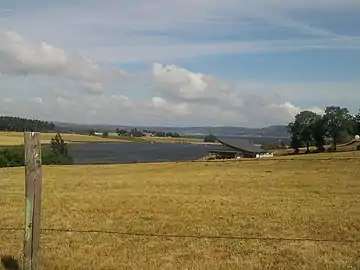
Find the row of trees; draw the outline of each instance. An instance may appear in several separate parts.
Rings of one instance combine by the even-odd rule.
[[[215,135],[211,134],[207,135],[204,137],[204,142],[215,143],[217,139]]]
[[[150,134],[151,136],[162,137],[170,137],[179,138],[180,136],[178,133],[174,132],[175,133],[170,132],[166,132],[150,130],[139,130],[136,128],[134,128],[130,130],[121,129],[117,129],[116,132],[119,136],[123,136],[140,137],[146,136],[146,134]]]
[[[298,153],[300,147],[306,147],[309,153],[311,144],[315,146],[319,152],[326,150],[324,147],[327,143],[327,139],[331,139],[332,149],[335,150],[338,143],[344,142],[355,136],[356,134],[360,134],[360,112],[356,115],[352,115],[347,108],[342,108],[338,106],[328,106],[325,110],[325,112],[322,116],[311,111],[302,111],[295,116],[295,120],[288,125],[288,129],[291,136],[291,147]]]
[[[170,137],[179,138],[180,136],[178,133],[174,132],[166,132],[160,131],[148,130],[147,129],[143,130],[144,135],[145,134],[148,133],[146,134],[151,134],[152,136],[161,137]]]
[[[65,142],[60,134],[58,132],[51,140],[50,145],[50,149],[42,148],[42,163],[45,165],[62,165],[73,164],[73,158],[69,155],[68,150],[68,146]],[[10,167],[23,166],[25,165],[24,152],[24,146],[20,146],[18,147],[13,147],[0,149],[0,167]]]
[[[4,116],[0,116],[0,131],[18,131],[16,132],[30,131],[39,132],[52,131],[56,128],[55,127],[54,123],[50,122],[43,121],[16,117]]]

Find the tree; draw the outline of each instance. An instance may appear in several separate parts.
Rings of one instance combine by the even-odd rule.
[[[135,137],[142,137],[145,135],[141,132],[143,131],[138,130],[137,128],[133,128],[129,133],[130,136]]]
[[[360,135],[360,109],[359,111],[353,118],[353,128],[354,134],[352,135]]]
[[[118,135],[119,136],[128,136],[128,131],[124,129],[117,129],[116,132]]]
[[[55,127],[54,123],[50,122],[43,121],[16,117],[4,116],[0,116],[0,130],[3,131],[15,131],[19,132],[28,131],[41,132],[48,131],[52,131],[56,128]]]
[[[333,142],[333,149],[336,150],[336,147],[338,140],[343,132],[346,131],[351,132],[352,124],[352,117],[349,112],[350,111],[346,108],[342,108],[338,106],[328,106],[325,111],[324,118],[327,134],[332,140]]]
[[[291,136],[290,146],[294,149],[295,153],[299,153],[299,148],[301,147],[300,132],[300,128],[298,124],[299,123],[293,122],[289,123],[287,128]]]
[[[68,155],[68,151],[67,144],[64,140],[60,134],[61,133],[58,133],[54,136],[56,137],[51,138],[50,145],[52,149],[53,152],[57,154],[66,156]]]
[[[306,111],[302,111],[295,116],[295,121],[297,124],[299,128],[299,137],[300,141],[304,142],[307,148],[307,152],[309,152],[309,148],[312,142],[312,137],[313,139],[312,133],[312,129],[315,122],[318,118],[320,116],[311,111],[305,110]]]
[[[68,155],[68,147],[67,145],[60,134],[61,133],[58,133],[51,139],[50,146],[53,152],[45,154],[43,158],[43,163],[46,164],[71,164],[73,163],[73,159]]]
[[[210,134],[204,137],[204,142],[208,142],[215,143],[217,139],[215,135]]]
[[[299,147],[301,147],[302,143],[306,145],[308,153],[310,150],[310,146],[314,138],[314,127],[315,123],[321,119],[321,116],[311,111],[306,110],[302,111],[295,116],[294,122],[289,124],[289,131],[291,135],[292,141],[292,147],[298,152]],[[317,126],[318,128],[321,126]]]
[[[109,136],[109,132],[105,131],[105,133],[104,131],[102,136],[104,137],[108,137]]]
[[[314,122],[311,127],[312,137],[314,141],[316,147],[319,152],[323,152],[325,149],[324,147],[326,143],[325,136],[326,138],[326,129],[325,122],[323,118],[324,117],[319,116]]]

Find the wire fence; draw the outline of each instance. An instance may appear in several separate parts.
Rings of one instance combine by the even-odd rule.
[[[185,232],[181,233],[154,233],[146,232],[124,231],[97,229],[71,228],[51,228],[45,227],[39,229],[37,236],[48,233],[51,234],[62,234],[66,233],[83,234],[92,234],[113,235],[119,237],[132,237],[153,238],[157,238],[161,241],[167,239],[194,239],[194,241],[200,239],[235,241],[250,241],[273,242],[302,242],[325,243],[333,243],[346,245],[359,244],[360,240],[353,239],[339,238],[330,239],[324,238],[325,239],[306,237],[273,237],[261,236],[241,235],[218,235],[189,233]],[[346,161],[353,160],[360,161],[360,157],[328,157],[312,159],[314,158],[308,158],[304,156],[304,158],[285,158],[265,159],[261,159],[261,161],[274,161],[274,160],[283,162],[290,161],[330,161],[337,160]],[[25,227],[9,227],[0,225],[0,232],[21,232],[25,233]],[[350,192],[341,194],[342,195],[356,195]],[[256,160],[243,160],[243,162],[256,162]],[[337,194],[328,193],[329,196]],[[29,224],[33,225],[32,220]],[[208,161],[199,161],[203,163]],[[30,177],[31,182],[33,178]],[[266,172],[272,172],[270,170]],[[24,258],[27,258],[25,254]],[[26,226],[27,230],[28,226]]]
[[[326,239],[304,238],[297,238],[275,237],[264,237],[248,236],[226,235],[202,235],[180,234],[161,234],[147,233],[127,232],[106,230],[92,229],[79,229],[57,228],[42,228],[42,232],[63,233],[70,233],[93,234],[108,234],[121,236],[138,237],[166,238],[182,238],[205,239],[234,240],[249,241],[263,241],[286,242],[323,242],[334,243],[351,244],[360,243],[360,240],[336,239]],[[24,231],[24,228],[6,227],[0,227],[0,231],[6,231],[10,232],[15,231]]]

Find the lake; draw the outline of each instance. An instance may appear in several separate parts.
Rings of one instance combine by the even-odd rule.
[[[209,145],[178,143],[118,143],[92,143],[70,144],[69,147],[69,155],[73,157],[75,164],[92,164],[96,163],[117,164],[137,163],[156,162],[164,162],[187,161],[196,160],[208,154],[208,149],[213,146]]]
[[[159,143],[139,142],[133,143],[101,142],[93,143],[69,144],[69,154],[73,157],[75,164],[92,164],[96,163],[115,164],[141,163],[152,162],[165,162],[188,161],[196,160],[208,155],[208,150],[212,149],[217,146],[212,145],[181,143]],[[281,139],[284,143],[289,143],[289,138],[253,137],[227,136],[230,138],[244,138],[252,140],[255,144],[272,143],[277,143]]]

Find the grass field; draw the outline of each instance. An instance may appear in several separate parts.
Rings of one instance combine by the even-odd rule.
[[[125,140],[118,139],[112,138],[104,138],[95,136],[91,136],[78,134],[61,134],[65,141],[69,143],[76,142],[96,142],[119,141],[127,141]],[[23,136],[24,136],[22,132],[0,132],[0,146],[12,146],[19,145],[23,144]],[[42,143],[47,144],[45,143],[49,143],[51,138],[55,136],[55,133],[42,133],[41,135]]]
[[[345,240],[360,241],[360,154],[354,152],[312,155],[263,160],[245,160],[151,164],[44,167],[43,211],[42,228],[61,228],[106,230],[135,233],[171,235],[234,236],[254,238],[263,237],[335,240],[331,241],[310,241],[239,239],[229,239],[139,236],[90,233],[63,233],[44,231],[41,244],[42,269],[263,269],[360,269],[360,243],[336,242]],[[22,227],[24,222],[24,168],[7,168],[0,170],[0,227]],[[0,253],[9,253],[21,256],[23,232],[0,232]]]
[[[357,151],[358,148],[360,144],[360,141],[355,141],[355,140],[349,143],[337,145],[336,151],[339,152],[344,152]],[[277,149],[272,151],[276,156],[280,156],[289,154],[293,152],[295,150],[291,149]],[[306,152],[306,148],[300,148],[299,151],[300,154],[304,154]],[[315,151],[316,149],[316,147],[312,146],[308,149],[311,151]],[[331,148],[331,145],[327,145],[326,144],[325,149],[327,149]]]
[[[204,139],[202,138],[196,138],[182,137],[178,138],[168,137],[149,137],[151,136],[145,137],[147,136],[141,137],[135,137],[119,136],[115,133],[111,133],[109,138],[118,138],[131,141],[132,142],[147,142],[166,143],[181,143],[179,142],[188,143],[204,143]]]

